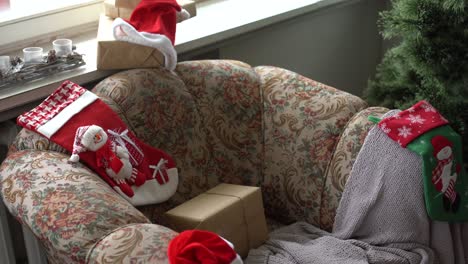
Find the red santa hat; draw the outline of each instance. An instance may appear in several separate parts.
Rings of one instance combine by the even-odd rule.
[[[433,147],[433,155],[435,156],[444,148],[448,146],[452,148],[454,144],[445,137],[440,135],[436,135],[431,139],[431,143]]]
[[[218,235],[212,232],[200,230],[189,230],[181,233],[170,241],[168,248],[168,256],[170,264],[243,264],[242,260],[238,254],[234,251],[232,243],[222,238]]]
[[[93,125],[89,125],[91,126],[82,126],[78,128],[77,128],[73,144],[73,149],[72,154],[69,160],[72,162],[78,162],[80,159],[78,154],[80,153],[89,150],[85,147],[87,146],[91,143],[93,139],[92,137],[100,130],[102,130],[99,126]]]
[[[175,69],[177,61],[177,54],[174,47],[177,21],[185,20],[191,16],[186,10],[181,8],[175,0],[141,0],[132,13],[128,22],[120,18],[115,19],[113,23],[113,32],[115,39],[146,46],[152,47],[159,50],[165,56],[165,67],[171,70]]]

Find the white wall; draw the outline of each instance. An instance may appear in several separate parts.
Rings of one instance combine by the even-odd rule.
[[[378,11],[386,5],[383,0],[361,0],[359,1],[351,1],[347,4],[313,12],[309,14],[256,31],[221,44],[219,51],[220,58],[241,60],[254,66],[259,65],[273,65],[292,70],[308,77],[360,96],[368,80],[374,74],[376,65],[380,62],[382,54],[382,40],[378,33],[377,23]]]

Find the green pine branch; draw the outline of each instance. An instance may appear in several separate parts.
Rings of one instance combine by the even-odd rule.
[[[387,107],[404,109],[423,99],[427,100],[438,109],[449,120],[456,131],[461,134],[464,142],[464,159],[468,167],[468,37],[468,17],[467,0],[392,0],[392,9],[380,13],[379,26],[383,37],[387,39],[394,38],[400,40],[399,44],[387,52],[377,70],[375,77],[370,82],[363,95],[371,105],[379,105]]]

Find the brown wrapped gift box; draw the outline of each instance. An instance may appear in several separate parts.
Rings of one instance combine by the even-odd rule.
[[[141,0],[115,0],[115,6],[118,7],[133,9],[136,7]]]
[[[112,19],[103,15],[101,15],[99,23],[97,42],[98,42],[97,57],[97,68],[105,70],[116,69],[144,68],[147,67],[157,67],[164,66],[164,56],[156,49],[144,46],[121,41],[116,41],[113,36],[112,29]]]
[[[141,0],[107,0],[104,2],[104,6],[105,14],[110,17],[115,18],[120,17],[125,19],[129,18],[133,10],[138,4]],[[192,17],[196,16],[196,2],[191,0],[178,0],[177,3],[190,14],[191,18]]]
[[[113,0],[108,0],[104,1],[104,11],[105,15],[111,18],[115,18],[120,17],[124,19],[129,19],[133,10],[133,9],[124,8],[116,7],[115,5],[115,1]]]
[[[246,257],[250,248],[256,248],[266,241],[268,234],[264,212],[260,188],[256,187],[244,186],[228,184],[221,184],[216,187],[200,195],[165,213],[164,220],[173,229],[179,232],[192,229],[198,229],[211,231],[216,233],[234,244],[235,249],[240,256]]]

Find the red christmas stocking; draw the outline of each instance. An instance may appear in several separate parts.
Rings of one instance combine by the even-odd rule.
[[[112,187],[126,199],[136,206],[162,202],[168,199],[175,193],[178,183],[178,174],[173,159],[167,154],[140,141],[127,127],[117,114],[103,102],[93,93],[69,81],[65,81],[62,85],[39,105],[30,111],[18,117],[17,121],[19,125],[38,133],[63,147],[72,153],[71,162],[83,161],[98,174]]]

